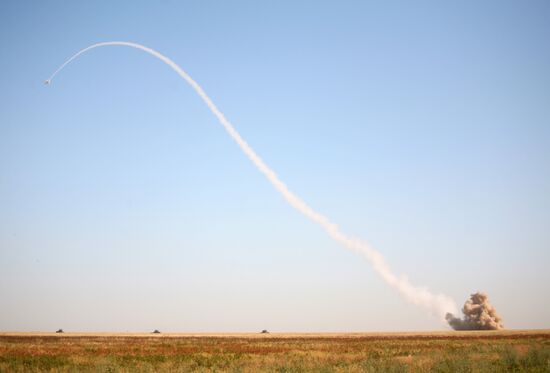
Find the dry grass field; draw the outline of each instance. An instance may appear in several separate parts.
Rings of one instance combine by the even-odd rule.
[[[511,331],[481,332],[306,334],[182,334],[34,333],[0,333],[0,372],[226,372],[468,372],[550,372],[550,330],[538,330],[526,331]]]

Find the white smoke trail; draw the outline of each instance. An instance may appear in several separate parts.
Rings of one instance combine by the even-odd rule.
[[[446,313],[456,313],[456,306],[451,298],[442,294],[434,294],[424,288],[412,285],[405,276],[399,277],[394,274],[386,263],[382,255],[367,244],[359,240],[344,235],[337,226],[324,216],[314,210],[301,199],[289,190],[287,186],[281,181],[273,170],[267,166],[264,162],[240,135],[219,109],[215,105],[205,92],[187,73],[171,60],[153,49],[135,43],[118,41],[97,43],[79,51],[59,67],[44,84],[50,84],[55,76],[66,66],[85,52],[98,47],[107,46],[126,46],[142,50],[160,59],[174,70],[196,91],[231,137],[262,174],[266,176],[269,181],[291,206],[322,227],[333,239],[346,247],[363,255],[370,261],[375,271],[382,277],[385,282],[395,289],[408,301],[414,304],[425,308],[432,314],[444,321]]]

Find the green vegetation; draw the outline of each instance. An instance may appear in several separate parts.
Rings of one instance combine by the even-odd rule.
[[[187,372],[191,371],[202,372],[383,372],[550,372],[550,332],[519,335],[493,334],[473,335],[458,334],[386,335],[288,336],[273,334],[266,336],[206,336],[202,337],[182,336],[74,336],[0,335],[0,372]]]

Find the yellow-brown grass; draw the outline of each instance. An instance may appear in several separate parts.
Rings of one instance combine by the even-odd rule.
[[[182,371],[240,371],[244,372],[263,371],[417,371],[496,371],[500,370],[523,371],[550,371],[550,330],[507,330],[486,332],[453,332],[365,333],[272,333],[208,334],[196,333],[174,334],[88,333],[0,333],[0,371],[40,371],[59,372],[82,371]]]

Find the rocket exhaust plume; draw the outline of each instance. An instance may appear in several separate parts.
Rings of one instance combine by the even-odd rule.
[[[59,67],[46,82],[48,85],[52,83],[53,79],[64,67],[84,53],[92,49],[105,46],[125,46],[139,49],[156,57],[168,65],[182,78],[190,85],[205,103],[229,135],[237,144],[243,152],[291,206],[318,225],[333,239],[348,249],[356,252],[367,258],[375,270],[386,283],[396,290],[406,300],[411,303],[424,308],[443,321],[446,314],[456,312],[456,306],[451,298],[442,294],[434,294],[426,288],[415,286],[404,276],[397,276],[390,268],[381,254],[364,242],[346,235],[340,231],[339,227],[326,217],[314,210],[295,194],[291,192],[285,183],[281,181],[275,172],[265,163],[242,137],[219,109],[215,105],[202,88],[181,68],[173,61],[153,49],[135,43],[119,41],[113,41],[94,44],[76,53]]]
[[[496,309],[489,303],[488,296],[484,293],[478,292],[471,295],[469,300],[466,301],[462,309],[464,316],[462,319],[456,317],[451,313],[447,313],[446,319],[450,326],[455,330],[499,330],[504,328],[501,317],[496,313]]]

